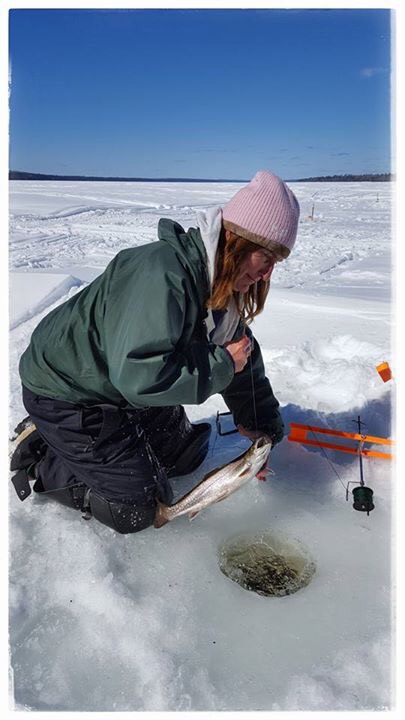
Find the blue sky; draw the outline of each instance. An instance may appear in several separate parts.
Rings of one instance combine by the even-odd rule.
[[[10,103],[10,169],[62,174],[249,179],[259,168],[269,168],[286,179],[318,175],[390,171],[390,10],[119,10],[10,10],[10,64],[12,81]]]

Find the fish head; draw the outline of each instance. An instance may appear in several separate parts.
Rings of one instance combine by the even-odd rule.
[[[257,454],[269,452],[272,446],[272,443],[269,437],[263,435],[255,440],[252,448],[255,454]]]
[[[255,449],[259,449],[272,444],[272,443],[269,437],[265,435],[258,437],[254,442],[254,445]]]
[[[272,442],[267,436],[262,436],[255,440],[249,451],[251,462],[259,469],[264,465],[270,452],[272,446]]]

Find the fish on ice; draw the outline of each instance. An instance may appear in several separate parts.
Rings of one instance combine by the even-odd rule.
[[[200,483],[176,503],[170,506],[165,505],[158,500],[154,524],[155,528],[159,528],[168,522],[184,514],[188,514],[190,519],[194,518],[199,512],[214,503],[221,501],[237,490],[244,484],[251,479],[262,469],[266,462],[272,446],[271,440],[263,436],[256,440],[248,450],[233,461],[210,472],[202,479]]]

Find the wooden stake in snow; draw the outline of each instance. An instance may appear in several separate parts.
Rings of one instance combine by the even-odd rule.
[[[313,201],[311,213],[312,214],[308,216],[308,219],[314,220],[314,214],[315,202]],[[318,192],[316,192],[312,197],[313,200],[318,193]]]

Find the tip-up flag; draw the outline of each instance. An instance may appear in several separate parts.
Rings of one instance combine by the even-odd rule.
[[[377,366],[376,365],[376,369],[383,381],[386,382],[392,379],[392,374],[391,369],[388,362],[383,362]]]

